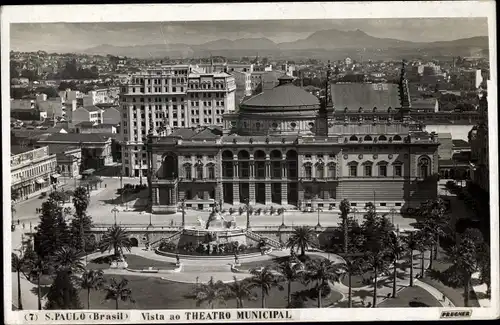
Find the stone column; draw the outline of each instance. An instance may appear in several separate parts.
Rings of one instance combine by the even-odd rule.
[[[255,190],[255,186],[256,186],[254,182],[250,182],[249,185],[249,201],[250,205],[255,205],[256,203]]]
[[[255,166],[254,161],[251,161],[249,165],[249,174],[250,172],[249,177],[250,179],[254,179],[255,177]]]
[[[233,182],[233,205],[239,205],[240,203],[239,182]]]
[[[287,163],[285,159],[283,162],[282,160],[282,177],[283,179],[287,179],[288,178]]]
[[[272,203],[271,187],[271,183],[266,183],[265,186],[265,204],[267,205]]]
[[[234,162],[233,163],[233,170],[234,174],[233,175],[233,179],[235,179],[239,178],[239,172],[238,174],[239,169],[238,166],[238,162],[236,161]]]
[[[281,183],[281,204],[283,205],[288,204],[288,187],[286,182],[282,182],[284,183]]]
[[[299,182],[298,185],[298,199],[299,203],[303,204],[302,205],[303,207],[304,203],[304,191],[302,183]]]
[[[271,178],[272,174],[271,176],[271,170],[270,161],[266,161],[265,168],[266,166],[265,170],[266,174],[265,173],[266,177],[267,178]]]
[[[218,182],[217,185],[215,194],[215,198],[216,202],[220,202],[220,201],[223,197],[223,184],[222,182]],[[222,208],[221,206],[220,208]]]

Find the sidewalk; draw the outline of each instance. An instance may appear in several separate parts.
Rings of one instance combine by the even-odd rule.
[[[476,285],[472,285],[472,289],[476,294],[478,302],[480,306],[480,307],[484,307],[488,308],[491,307],[491,302],[490,298],[485,298],[487,297],[486,292],[487,294],[487,285],[485,284],[480,284]],[[480,275],[479,272],[472,274],[472,281],[474,284],[474,281],[478,281]]]

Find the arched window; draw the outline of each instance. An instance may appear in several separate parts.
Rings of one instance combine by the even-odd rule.
[[[329,163],[328,166],[328,178],[332,178],[330,179],[336,178],[336,164],[334,163]]]
[[[172,179],[176,178],[177,174],[177,158],[172,155],[168,155],[164,158],[163,165],[163,177],[166,179]]]
[[[234,176],[233,154],[231,151],[227,150],[222,153],[222,176],[226,178],[233,178]]]
[[[286,153],[286,157],[288,169],[288,178],[297,178],[298,176],[298,170],[297,172],[298,166],[298,156],[296,151],[294,150],[290,150]]]
[[[372,137],[370,135],[366,135],[364,138],[364,141],[372,141]]]
[[[320,163],[316,164],[316,178],[322,179],[323,177],[324,179],[324,165],[323,163]]]
[[[372,176],[373,164],[371,161],[367,161],[363,163],[363,176],[370,177]]]
[[[357,173],[358,163],[356,161],[352,161],[348,163],[349,171],[349,176],[352,177],[357,177]]]
[[[273,150],[270,155],[271,163],[271,168],[272,178],[281,178],[282,176],[282,153],[278,150]]]
[[[380,135],[382,136],[379,136],[378,140],[381,141],[387,141],[387,137],[384,135]]]
[[[430,161],[429,157],[425,156],[424,156],[420,158],[419,158],[418,162],[419,170],[419,177],[424,179],[428,177],[430,174]]]
[[[184,165],[184,172],[185,178],[189,180],[192,179],[192,165],[188,163]]]
[[[358,138],[354,135],[352,135],[349,140],[352,141],[358,141]]]
[[[397,135],[396,134],[393,138],[393,141],[401,141],[402,140],[401,136]]]
[[[254,154],[255,168],[255,174],[256,172],[255,178],[260,179],[264,179],[266,176],[266,170],[265,166],[266,156],[265,152],[261,150],[257,150]]]
[[[249,162],[250,156],[247,150],[242,150],[238,152],[238,168],[239,178],[249,178],[249,174],[250,173]]]
[[[304,178],[309,179],[313,178],[312,177],[312,165],[310,163],[306,163],[305,165],[304,163]]]

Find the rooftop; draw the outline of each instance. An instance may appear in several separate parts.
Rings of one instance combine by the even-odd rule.
[[[90,106],[84,106],[83,109],[87,110],[89,112],[94,112],[101,111],[102,109],[96,106],[92,105]]]
[[[104,143],[111,137],[103,135],[94,133],[85,134],[83,137],[82,134],[76,133],[56,133],[47,137],[47,138],[41,141],[46,142],[58,142],[81,143]]]
[[[392,84],[383,83],[379,84],[353,83],[346,84],[338,83],[331,85],[332,100],[336,110],[343,110],[346,108],[351,111],[358,110],[360,107],[364,109],[372,109],[375,107],[382,110],[386,109],[390,107],[394,109],[400,107],[399,89],[397,84]]]
[[[468,148],[470,148],[470,144],[467,142],[461,139],[452,139],[453,147]]]
[[[290,83],[285,83],[245,100],[240,106],[243,111],[290,111],[311,110],[315,110],[319,109],[319,101],[317,97],[302,89]]]

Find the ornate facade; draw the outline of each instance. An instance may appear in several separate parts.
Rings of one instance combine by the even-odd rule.
[[[180,200],[184,200],[187,207],[209,209],[216,201],[239,206],[248,200],[251,205],[259,204],[319,208],[337,210],[340,201],[345,198],[349,199],[352,205],[362,209],[367,202],[374,202],[382,209],[402,209],[437,196],[438,144],[437,137],[422,130],[420,125],[411,121],[404,67],[399,90],[400,98],[400,108],[390,108],[398,112],[387,117],[387,107],[379,109],[384,118],[378,120],[377,111],[370,111],[370,119],[338,118],[344,115],[344,108],[336,109],[332,100],[330,87],[326,86],[326,97],[321,100],[291,83],[291,78],[283,75],[278,86],[253,97],[242,103],[239,113],[225,114],[223,128],[178,129],[168,134],[149,136],[149,151],[152,169],[150,178],[153,212],[176,211]]]

